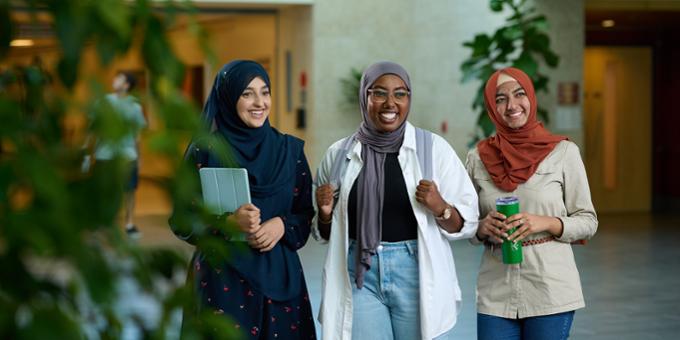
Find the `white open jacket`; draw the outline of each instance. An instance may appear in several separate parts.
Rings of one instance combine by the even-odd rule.
[[[478,219],[478,200],[476,192],[463,165],[450,145],[440,136],[433,134],[433,157],[432,176],[444,200],[456,208],[465,222],[461,232],[448,233],[437,225],[431,213],[415,199],[416,188],[422,177],[416,152],[415,128],[406,121],[405,137],[398,156],[412,208],[418,224],[418,241],[420,292],[420,314],[422,339],[432,339],[450,330],[455,324],[460,309],[461,295],[449,241],[469,238],[475,236]],[[343,178],[339,199],[335,206],[328,249],[322,276],[322,297],[319,319],[322,325],[323,339],[331,340],[342,339],[350,340],[352,332],[352,290],[353,278],[349,277],[347,266],[348,234],[348,198],[352,185],[358,176],[363,164],[361,157],[361,143],[355,142],[348,153],[342,154],[340,149],[341,141],[337,141],[328,149],[318,170],[314,188],[329,181],[331,169],[336,157],[346,157],[350,160]],[[313,236],[318,240],[324,241],[319,234],[316,217],[313,223]]]

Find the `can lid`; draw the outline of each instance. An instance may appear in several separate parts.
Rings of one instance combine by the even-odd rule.
[[[496,205],[510,205],[519,203],[519,201],[518,197],[514,196],[506,196],[508,197],[504,197],[496,199]]]

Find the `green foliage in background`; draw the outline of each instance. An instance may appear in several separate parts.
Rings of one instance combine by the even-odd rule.
[[[57,68],[46,70],[38,66],[8,67],[0,71],[0,339],[116,339],[122,337],[123,325],[132,323],[142,339],[165,339],[173,326],[173,315],[183,309],[196,310],[194,292],[183,284],[188,258],[175,250],[162,248],[141,248],[125,238],[117,216],[121,206],[125,173],[122,158],[117,158],[109,168],[95,163],[89,172],[80,170],[86,151],[81,142],[66,138],[64,122],[71,114],[86,116],[89,110],[99,110],[100,123],[90,124],[88,134],[98,140],[117,140],[127,133],[128,126],[108,109],[95,104],[109,84],[99,84],[79,72],[83,54],[88,47],[93,47],[103,68],[108,68],[116,57],[123,56],[134,46],[139,46],[144,66],[148,70],[150,94],[144,99],[153,110],[160,127],[147,133],[148,149],[171,165],[172,175],[154,183],[170,197],[178,212],[179,228],[192,229],[201,241],[198,246],[217,256],[228,256],[227,250],[205,234],[205,226],[228,228],[200,207],[191,209],[196,191],[195,169],[182,161],[182,152],[191,136],[197,136],[219,148],[226,147],[205,133],[199,120],[199,112],[179,90],[185,68],[170,47],[166,32],[179,16],[194,11],[187,3],[114,0],[34,0],[18,1],[0,0],[0,59],[5,65],[10,42],[19,31],[10,13],[17,9],[32,15],[39,12],[50,17],[61,55]],[[208,312],[186,324],[186,338],[234,338],[238,335],[225,317]],[[136,287],[143,296],[159,308],[158,317],[150,321],[146,312],[129,313],[119,302],[134,293],[128,287]],[[79,81],[89,81],[93,93],[92,98],[76,99],[74,88]],[[208,56],[205,33],[190,16],[188,30],[194,33]],[[227,155],[226,148],[218,153]]]
[[[537,13],[534,7],[529,6],[526,0],[490,0],[489,4],[492,11],[499,13],[507,7],[510,11],[510,16],[506,18],[504,25],[496,30],[492,35],[481,33],[476,35],[473,40],[464,42],[463,46],[471,50],[470,57],[463,62],[460,67],[463,74],[462,83],[474,80],[479,81],[479,87],[472,105],[473,111],[478,113],[477,124],[479,128],[470,145],[495,133],[495,127],[486,113],[484,101],[484,89],[486,82],[493,72],[500,68],[511,66],[521,69],[531,77],[534,83],[536,93],[548,91],[548,77],[543,73],[541,59],[547,67],[555,68],[559,62],[559,58],[550,47],[550,40],[547,33],[548,23],[545,16]],[[538,113],[539,118],[547,122],[548,118],[547,112],[539,108]]]
[[[342,96],[344,99],[344,104],[349,108],[356,111],[359,106],[359,99],[360,83],[363,71],[359,68],[351,68],[349,73],[347,77],[340,79],[342,92]]]

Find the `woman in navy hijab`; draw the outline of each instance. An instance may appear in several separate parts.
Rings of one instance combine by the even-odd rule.
[[[236,329],[240,329],[247,339],[315,339],[315,332],[310,303],[301,265],[297,252],[307,241],[314,212],[311,195],[312,183],[308,163],[303,152],[303,140],[280,133],[270,125],[268,118],[271,107],[270,79],[262,66],[252,61],[236,60],[224,65],[217,75],[203,111],[203,119],[230,147],[236,166],[247,169],[252,203],[243,205],[226,218],[247,234],[247,250],[230,252],[229,261],[210,261],[198,246],[192,262],[193,280],[200,302],[200,309],[230,316]],[[203,148],[194,143],[187,149],[186,158],[198,169],[202,167],[231,167],[224,164],[212,153],[213,147]],[[182,232],[176,220],[171,223],[176,234],[186,242],[197,243],[196,234]],[[215,238],[223,241],[226,247],[235,247],[238,242]]]

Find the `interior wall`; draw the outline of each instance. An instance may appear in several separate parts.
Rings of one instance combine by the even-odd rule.
[[[585,159],[593,200],[598,212],[626,212],[637,211],[648,212],[651,208],[651,187],[652,85],[652,56],[651,49],[646,47],[586,47],[584,71],[585,77],[585,129],[587,148]]]
[[[559,65],[554,69],[544,68],[550,80],[548,87],[549,92],[539,94],[539,105],[549,113],[550,121],[547,127],[553,132],[567,136],[579,146],[582,156],[589,146],[584,140],[583,125],[583,72],[585,36],[584,27],[584,1],[548,1],[534,0],[538,12],[546,15],[549,25],[548,33],[552,48],[560,58]],[[572,104],[559,105],[559,84],[576,84],[577,102]]]
[[[291,6],[279,10],[277,17],[277,47],[278,81],[277,88],[280,94],[277,106],[278,118],[274,125],[281,131],[306,140],[310,116],[314,114],[312,110],[314,97],[311,92],[310,78],[312,73],[311,54],[311,6]],[[305,144],[306,149],[310,147]],[[299,124],[304,122],[304,126]]]

